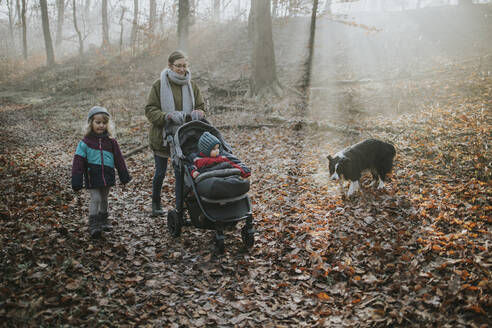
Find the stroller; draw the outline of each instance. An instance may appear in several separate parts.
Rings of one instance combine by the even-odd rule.
[[[250,249],[254,244],[254,238],[253,217],[250,200],[247,192],[249,188],[249,181],[247,181],[247,188],[233,188],[222,193],[220,200],[213,196],[200,194],[200,185],[206,185],[208,181],[214,180],[214,185],[209,186],[210,190],[221,183],[221,179],[228,179],[233,175],[237,174],[238,169],[218,169],[200,174],[195,181],[191,175],[192,159],[188,156],[198,152],[198,141],[203,132],[207,131],[217,137],[221,143],[224,151],[232,154],[231,148],[221,135],[219,131],[205,120],[194,120],[183,124],[176,129],[166,129],[166,139],[170,147],[172,164],[180,170],[181,184],[181,202],[180,207],[182,211],[175,209],[169,211],[167,217],[167,228],[172,237],[176,238],[180,236],[182,227],[192,225],[198,228],[216,231],[214,241],[217,253],[223,253],[225,249],[224,242],[224,230],[229,227],[234,227],[239,221],[246,221],[241,230],[242,241],[245,247]],[[186,218],[184,212],[189,213]]]

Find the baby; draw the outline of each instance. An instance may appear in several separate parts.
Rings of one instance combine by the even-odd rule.
[[[199,174],[207,169],[220,163],[226,163],[230,165],[230,167],[238,168],[241,172],[241,177],[246,178],[251,175],[251,170],[231,154],[221,150],[221,143],[217,137],[208,132],[204,132],[200,138],[198,144],[198,148],[199,152],[196,156],[193,161],[192,177],[195,179]]]

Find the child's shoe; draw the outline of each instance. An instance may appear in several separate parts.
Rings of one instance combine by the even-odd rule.
[[[105,213],[99,213],[99,220],[100,226],[102,230],[107,232],[112,230],[112,224],[110,223],[108,218],[109,214],[107,212]]]
[[[89,218],[89,229],[90,237],[93,238],[98,238],[101,236],[101,232],[102,232],[99,220],[99,215],[90,215]]]

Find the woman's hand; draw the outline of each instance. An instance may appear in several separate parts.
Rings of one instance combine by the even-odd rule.
[[[167,114],[166,115],[166,120],[171,121],[178,124],[182,124],[184,122],[183,113],[178,111],[174,111]]]
[[[191,112],[191,116],[192,120],[200,120],[204,118],[205,117],[205,113],[201,110],[194,110]]]

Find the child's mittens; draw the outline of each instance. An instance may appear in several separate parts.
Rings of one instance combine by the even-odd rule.
[[[192,176],[194,180],[200,173],[200,172],[195,170],[195,171],[192,172]]]
[[[131,180],[131,176],[130,176],[128,171],[120,171],[119,173],[121,185],[122,183],[123,185],[129,183]]]

